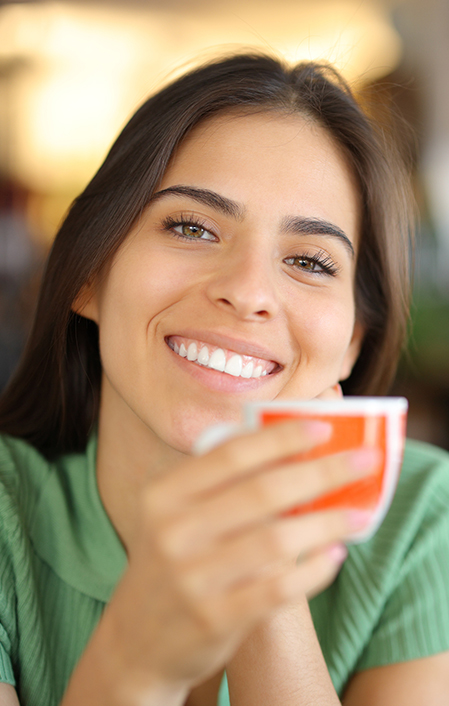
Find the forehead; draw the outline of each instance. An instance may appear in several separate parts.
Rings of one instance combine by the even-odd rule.
[[[160,189],[179,184],[211,189],[250,208],[257,208],[261,212],[282,215],[293,213],[330,220],[356,236],[359,230],[360,198],[358,185],[345,154],[326,130],[311,119],[298,115],[284,115],[274,111],[254,113],[226,113],[210,118],[196,126],[182,142],[172,159],[160,184]]]

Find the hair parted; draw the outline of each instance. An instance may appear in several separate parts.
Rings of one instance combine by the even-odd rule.
[[[74,313],[71,308],[79,292],[110,261],[149,202],[180,142],[192,128],[212,115],[232,110],[269,111],[307,116],[325,128],[345,154],[359,185],[362,206],[361,243],[356,276],[356,313],[366,332],[360,355],[344,388],[346,394],[385,394],[393,376],[405,334],[409,300],[408,273],[411,204],[407,177],[395,152],[363,112],[345,82],[330,66],[306,62],[290,67],[274,57],[251,52],[214,60],[183,75],[145,102],[125,126],[96,175],[72,205],[54,241],[42,283],[34,324],[22,360],[0,400],[0,430],[27,440],[48,456],[83,450],[98,415],[101,381],[101,365],[96,324]]]

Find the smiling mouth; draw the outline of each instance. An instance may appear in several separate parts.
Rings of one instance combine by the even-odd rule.
[[[178,336],[169,336],[166,340],[169,347],[178,355],[200,366],[236,377],[255,379],[269,375],[280,370],[281,366],[277,362],[246,355],[242,355],[233,351],[199,341]]]

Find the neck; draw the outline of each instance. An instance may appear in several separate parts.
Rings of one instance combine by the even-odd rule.
[[[126,549],[129,547],[135,533],[138,515],[139,499],[144,488],[151,479],[175,466],[185,455],[164,442],[128,409],[124,415],[122,410],[118,413],[112,399],[108,399],[109,395],[104,394],[101,401],[98,430],[97,473],[97,481],[101,499],[108,515]]]

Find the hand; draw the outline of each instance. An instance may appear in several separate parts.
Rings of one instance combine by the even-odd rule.
[[[343,392],[340,384],[338,383],[331,387],[328,388],[318,395],[317,395],[316,399],[326,400],[339,399],[343,398]]]
[[[302,463],[292,460],[292,456],[325,441],[330,431],[327,425],[295,421],[268,427],[228,441],[202,457],[192,457],[168,474],[150,483],[142,498],[138,538],[129,551],[129,567],[105,612],[103,627],[108,636],[108,649],[114,651],[114,672],[128,675],[129,679],[145,688],[145,681],[194,685],[222,666],[254,625],[280,607],[316,590],[332,581],[342,559],[341,542],[355,526],[353,516],[341,510],[296,517],[283,517],[282,513],[292,507],[345,483],[370,470],[366,460],[361,470],[349,454]],[[299,554],[303,559],[298,563],[293,560]]]

